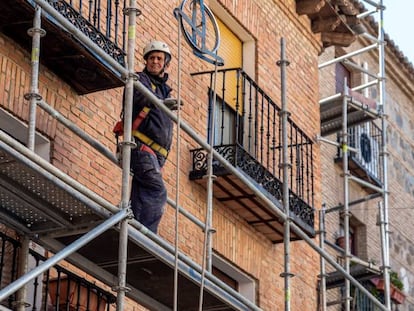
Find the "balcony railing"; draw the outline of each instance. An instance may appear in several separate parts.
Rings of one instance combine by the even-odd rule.
[[[207,134],[215,149],[235,167],[240,169],[280,203],[282,199],[282,157],[283,153],[282,138],[282,127],[280,115],[280,109],[272,99],[241,69],[227,69],[218,71],[216,92],[213,91],[213,72],[203,72],[192,75],[209,75],[209,116],[210,120]],[[288,160],[291,165],[289,172],[290,209],[298,222],[305,226],[313,229],[314,221],[314,208],[313,141],[289,118],[287,123],[288,141]],[[189,178],[194,179],[199,179],[206,173],[207,165],[207,154],[204,149],[192,150],[193,168]],[[214,162],[214,175],[227,175],[226,171],[220,164]],[[215,104],[215,112],[213,117],[213,104]],[[214,92],[217,98],[214,100]]]
[[[124,12],[125,0],[44,0],[61,15],[61,19],[53,17],[43,9],[39,23],[45,34],[40,40],[40,61],[74,88],[80,94],[85,94],[97,91],[123,86],[124,82],[120,74],[92,48],[84,44],[69,31],[61,22],[67,20],[81,33],[87,37],[117,62],[123,66],[125,65],[126,24]],[[32,38],[26,34],[34,26],[36,4],[35,0],[1,0],[0,5],[0,31],[14,40],[30,53],[32,52]]]
[[[108,54],[123,65],[125,64],[124,53],[126,42],[126,18],[123,12],[125,7],[125,1],[115,0],[45,0],[61,14],[99,46]]]
[[[373,122],[369,122],[348,128],[348,144],[349,146],[358,150],[358,152],[351,152],[349,155],[349,170],[355,175],[378,186],[382,186],[383,174],[383,170],[381,158],[381,150],[383,145],[382,140],[382,130]],[[341,148],[338,148],[336,161],[342,161],[342,153]]]
[[[83,278],[58,265],[48,270],[41,276],[28,283],[26,302],[30,304],[30,310],[37,310],[41,311],[54,310],[69,310],[78,311],[82,310],[97,311],[109,311],[112,305],[115,301],[115,296]],[[0,232],[0,283],[2,288],[9,284],[16,279],[20,245],[18,241],[5,234]],[[30,249],[29,262],[33,263],[33,268],[47,259],[44,256]],[[12,294],[5,304],[11,310],[16,303],[16,294]]]

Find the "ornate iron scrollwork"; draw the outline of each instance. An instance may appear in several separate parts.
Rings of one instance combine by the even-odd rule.
[[[125,65],[125,52],[104,35],[93,25],[87,20],[79,13],[69,4],[62,0],[45,0],[69,21],[77,28],[95,43],[120,64],[123,66]]]
[[[282,201],[283,197],[283,185],[281,181],[273,175],[253,157],[246,151],[238,145],[225,145],[221,146],[215,146],[214,149],[234,166],[239,168],[265,189],[265,190],[279,201]],[[314,226],[314,210],[296,194],[290,191],[289,198],[289,204],[290,210],[300,221],[313,228]],[[192,150],[193,156],[193,176],[197,176],[198,179],[205,174],[207,167],[207,152],[202,149]],[[213,165],[214,172],[222,171],[222,165],[216,160]]]

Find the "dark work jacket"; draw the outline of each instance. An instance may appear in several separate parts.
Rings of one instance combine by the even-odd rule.
[[[158,144],[168,150],[170,150],[173,132],[173,122],[164,111],[160,109],[155,105],[140,92],[134,88],[133,99],[132,123],[143,108],[148,107],[151,109],[149,113],[137,129],[150,138]],[[166,73],[163,78],[150,75],[145,69],[143,72],[138,73],[139,81],[156,95],[160,99],[162,100],[170,97],[171,89],[166,83],[168,76]]]

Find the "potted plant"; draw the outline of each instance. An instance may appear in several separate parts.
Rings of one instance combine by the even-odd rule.
[[[345,233],[342,227],[336,232],[335,233],[335,244],[342,248],[343,249],[345,249]],[[350,235],[349,238],[349,248],[352,249],[352,239]]]
[[[406,296],[403,292],[404,286],[398,275],[395,271],[390,271],[389,276],[390,274],[390,297],[395,303],[399,304],[403,304],[405,300]],[[383,292],[384,290],[384,282],[383,278],[377,277],[371,279],[371,281],[375,286],[375,290]]]
[[[401,304],[404,302],[405,298],[405,294],[403,293],[404,287],[404,285],[395,271],[391,271],[390,273],[391,291],[390,295],[393,300],[398,303]]]

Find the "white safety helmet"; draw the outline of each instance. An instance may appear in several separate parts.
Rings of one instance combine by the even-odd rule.
[[[168,63],[171,59],[171,53],[169,48],[167,44],[163,42],[159,41],[151,41],[144,47],[143,52],[143,57],[145,60],[147,59],[150,52],[157,51],[164,52],[166,55],[166,63]]]

